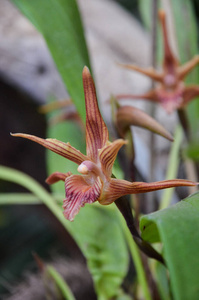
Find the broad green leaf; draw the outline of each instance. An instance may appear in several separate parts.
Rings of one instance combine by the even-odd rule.
[[[196,142],[191,143],[184,149],[183,153],[185,156],[186,157],[190,158],[190,159],[198,162],[199,160],[199,139],[195,141]]]
[[[94,205],[86,205],[76,217],[74,222],[67,222],[67,224],[69,231],[75,239],[77,243],[87,259],[88,266],[92,275],[99,299],[111,299],[119,293],[120,287],[127,272],[128,266],[128,253],[121,227],[116,209],[109,209],[106,207],[101,207]]]
[[[28,0],[12,0],[13,2],[21,11],[35,26],[39,30],[43,36],[65,84],[70,95],[74,102],[76,107],[83,119],[85,119],[85,111],[82,80],[82,70],[85,65],[90,67],[87,49],[84,37],[82,25],[80,16],[76,1],[74,0]]]
[[[199,296],[199,286],[198,282],[199,274],[199,255],[198,251],[199,247],[199,240],[198,236],[199,228],[199,193],[196,193],[185,199],[173,206],[142,217],[140,224],[143,239],[149,242],[157,242],[159,241],[163,243],[163,254],[170,273],[171,286],[175,300],[188,300],[186,299],[198,300]]]

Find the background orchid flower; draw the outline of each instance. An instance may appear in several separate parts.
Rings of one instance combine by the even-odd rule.
[[[122,139],[118,139],[111,143],[108,139],[108,130],[104,122],[100,113],[96,96],[95,88],[93,80],[87,67],[83,68],[83,84],[85,96],[86,112],[86,155],[83,154],[68,143],[61,142],[55,139],[43,139],[32,135],[19,133],[12,135],[29,139],[38,143],[56,153],[78,164],[78,170],[81,175],[72,175],[70,172],[66,173],[55,172],[47,178],[47,183],[51,184],[61,180],[65,182],[66,197],[63,205],[65,218],[72,221],[81,208],[87,203],[92,203],[96,201],[103,205],[110,204],[120,197],[124,195],[135,193],[140,193],[157,190],[165,188],[180,186],[195,186],[196,183],[186,180],[170,180],[151,183],[139,182],[129,182],[125,180],[119,180],[111,177],[112,173],[112,168],[118,152],[123,145],[127,142]]]
[[[83,132],[85,131],[85,127],[83,122],[74,105],[71,99],[65,99],[61,100],[57,100],[53,102],[48,103],[44,105],[40,106],[39,112],[42,113],[46,114],[50,112],[50,113],[56,111],[54,110],[58,110],[58,113],[54,116],[50,118],[49,123],[50,126],[55,125],[58,123],[69,120],[71,120],[77,123]]]
[[[153,68],[144,69],[134,65],[129,65],[127,64],[122,66],[128,69],[136,71],[145,75],[156,81],[159,84],[155,88],[144,94],[140,95],[118,95],[116,99],[128,98],[137,99],[146,99],[160,103],[168,113],[172,112],[176,109],[183,108],[186,104],[199,95],[199,85],[191,85],[185,86],[184,79],[192,70],[199,62],[199,54],[186,63],[181,66],[172,51],[169,43],[168,34],[166,24],[166,17],[164,11],[160,10],[159,13],[159,18],[161,23],[164,45],[164,55],[162,68],[162,72],[157,71]]]

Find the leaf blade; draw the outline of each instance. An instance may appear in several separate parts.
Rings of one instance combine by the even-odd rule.
[[[196,193],[173,206],[163,210],[142,217],[140,227],[142,231],[142,235],[145,239],[145,240],[153,242],[150,235],[143,234],[145,229],[153,223],[155,224],[154,229],[159,236],[159,240],[162,241],[164,248],[164,257],[170,272],[172,291],[173,289],[174,299],[178,300],[189,299],[198,299],[199,292],[198,279],[199,275],[198,254],[199,241],[198,237],[199,221],[198,215],[199,211],[199,193]],[[156,234],[157,242],[158,240],[157,236]]]
[[[12,0],[13,2],[21,11],[36,27],[42,34],[46,42],[59,71],[71,97],[72,98],[81,117],[85,120],[85,115],[84,98],[82,82],[82,69],[86,64],[90,69],[90,65],[86,43],[84,37],[82,24],[80,15],[77,4],[75,0],[42,0],[44,1],[36,0],[32,1],[20,0]]]

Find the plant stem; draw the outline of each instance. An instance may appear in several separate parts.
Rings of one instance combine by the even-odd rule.
[[[115,201],[115,203],[117,207],[120,211],[123,216],[134,240],[137,245],[140,249],[140,250],[144,252],[148,257],[153,258],[165,265],[164,259],[163,258],[160,253],[159,253],[148,243],[143,240],[142,239],[137,230],[134,223],[134,219],[132,213],[130,205],[126,197],[121,197]]]
[[[146,277],[141,258],[140,254],[135,241],[132,238],[131,232],[128,229],[125,223],[123,218],[121,216],[121,222],[122,226],[127,242],[128,243],[130,252],[135,266],[138,278],[138,280],[142,289],[144,295],[144,299],[147,300],[152,300]]]

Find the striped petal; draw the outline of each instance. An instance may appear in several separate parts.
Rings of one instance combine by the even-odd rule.
[[[164,11],[160,9],[159,14],[159,19],[161,24],[163,37],[164,47],[164,62],[163,60],[164,71],[169,73],[170,74],[174,75],[176,74],[178,63],[179,65],[178,61],[174,55],[174,54],[170,46],[170,42],[168,37],[168,33],[166,23],[166,15]]]
[[[86,137],[87,155],[92,161],[97,162],[98,153],[98,149],[104,148],[103,147],[108,139],[108,130],[103,120],[99,110],[94,83],[90,73],[87,67],[84,67],[83,72],[83,84],[85,96],[86,112]]]
[[[145,69],[140,67],[136,65],[124,64],[118,64],[122,67],[130,70],[136,71],[142,74],[147,76],[156,81],[158,81],[162,82],[163,78],[163,75],[162,74],[157,72],[154,68],[150,67],[151,68],[145,68]]]
[[[112,173],[112,168],[117,155],[121,147],[128,142],[122,139],[118,139],[113,142],[114,143],[109,143],[109,144],[104,146],[100,151],[99,149],[99,156],[103,173],[108,177],[106,178],[110,178]]]
[[[120,94],[116,95],[116,99],[119,100],[130,99],[134,100],[135,98],[135,100],[139,99],[144,100],[149,100],[155,102],[159,102],[159,98],[158,100],[156,93],[156,90],[153,89],[148,92],[144,94],[139,95],[133,94],[135,95],[131,94]]]
[[[81,164],[84,160],[88,160],[89,159],[78,150],[73,147],[68,143],[66,143],[59,141],[55,139],[43,139],[32,135],[26,134],[18,133],[16,134],[11,134],[14,136],[20,137],[24,138],[29,139],[40,144],[46,148],[60,155],[61,156],[66,158],[78,164]]]
[[[97,177],[93,185],[89,185],[83,177],[84,176],[78,175],[73,175],[65,179],[66,198],[64,200],[64,206],[63,204],[64,211],[64,215],[68,220],[73,221],[73,220],[75,216],[79,211],[81,207],[82,207],[87,203],[92,203],[99,199],[101,193],[102,185],[101,181],[100,181],[99,177]]]
[[[65,181],[66,178],[72,175],[72,173],[71,172],[63,173],[59,172],[55,172],[49,176],[46,180],[46,183],[49,184],[53,184],[61,180],[61,181]]]
[[[120,197],[125,195],[149,192],[163,189],[168,188],[183,186],[195,186],[199,184],[188,180],[174,179],[176,180],[168,180],[156,182],[149,183],[141,182],[129,182],[125,180],[111,179],[109,186],[106,193],[104,193],[104,197],[101,198],[99,202],[104,205],[110,204],[114,201]]]

